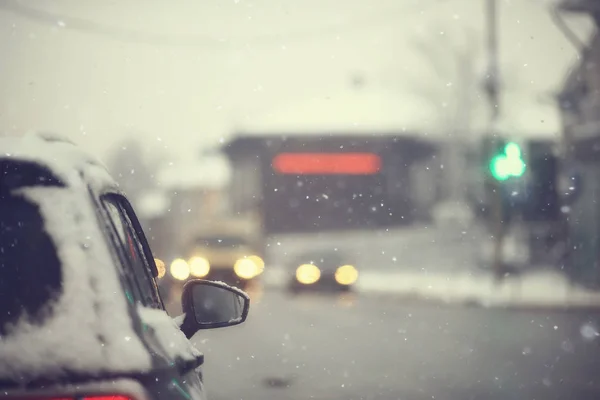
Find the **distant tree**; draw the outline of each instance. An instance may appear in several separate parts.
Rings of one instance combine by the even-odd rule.
[[[442,149],[443,153],[436,161],[444,166],[440,183],[443,187],[441,194],[443,198],[460,199],[465,193],[464,154],[464,142],[466,142],[472,126],[473,118],[484,103],[480,101],[481,95],[481,77],[476,67],[481,58],[478,37],[474,32],[467,30],[446,29],[442,23],[434,26],[427,32],[438,32],[439,34],[414,37],[412,44],[415,51],[422,59],[422,67],[415,71],[419,75],[411,76],[397,72],[401,70],[399,65],[395,72],[388,72],[388,86],[395,87],[400,91],[412,93],[427,101],[431,104],[436,115],[432,116],[438,121],[438,126],[446,131],[446,141]]]

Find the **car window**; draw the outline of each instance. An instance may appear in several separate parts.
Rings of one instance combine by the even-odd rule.
[[[62,274],[61,265],[57,251],[50,236],[45,232],[43,218],[37,206],[20,196],[2,195],[0,201],[0,335],[5,335],[10,325],[27,315],[31,323],[41,323],[48,305],[60,292],[62,288]]]
[[[104,197],[103,204],[110,217],[117,235],[121,249],[128,267],[132,269],[135,281],[134,283],[143,305],[160,308],[161,303],[156,284],[152,276],[150,266],[144,254],[140,239],[133,226],[125,210],[114,197]]]
[[[117,253],[119,270],[123,278],[123,283],[125,287],[125,293],[128,300],[131,304],[138,302],[145,304],[144,296],[136,278],[134,269],[132,268],[123,243],[125,243],[125,233],[119,211],[116,205],[109,203],[104,203],[104,209],[108,212],[110,223],[110,229],[112,237],[112,244],[116,247]]]

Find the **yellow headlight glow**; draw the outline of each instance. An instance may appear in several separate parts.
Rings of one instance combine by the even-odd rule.
[[[208,260],[202,257],[192,257],[189,261],[189,265],[190,273],[192,276],[200,278],[204,277],[209,274],[210,268],[210,264]]]
[[[170,268],[170,272],[173,277],[174,278],[182,281],[187,279],[190,274],[190,270],[188,265],[186,261],[178,258],[174,260],[171,264]]]
[[[265,266],[265,264],[262,258],[258,256],[254,255],[252,255],[247,258],[250,259],[256,265],[257,269],[257,275],[261,274],[264,270]]]
[[[250,279],[254,277],[260,273],[258,267],[252,259],[248,258],[242,258],[237,260],[234,266],[234,271],[239,278],[246,279]]]
[[[156,258],[154,259],[158,272],[158,276],[157,276],[159,279],[164,277],[166,273],[166,268],[165,264],[162,260]]]
[[[350,285],[356,282],[358,278],[358,271],[351,265],[345,265],[338,268],[335,273],[335,281],[341,285]]]
[[[299,266],[296,272],[296,278],[298,282],[306,285],[313,284],[320,279],[321,273],[318,267],[312,264],[304,264]]]

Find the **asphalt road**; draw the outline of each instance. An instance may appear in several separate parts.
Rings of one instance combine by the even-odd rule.
[[[347,399],[383,400],[394,399],[537,399],[600,399],[600,343],[594,326],[596,317],[587,312],[518,311],[428,304],[372,295],[338,297],[332,296],[304,295],[294,298],[277,291],[263,293],[254,293],[250,317],[244,325],[199,333],[194,338],[195,345],[207,355],[204,372],[209,398],[216,400],[312,399],[316,400]]]

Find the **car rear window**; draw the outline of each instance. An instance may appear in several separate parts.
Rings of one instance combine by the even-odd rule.
[[[12,190],[26,187],[43,186],[63,187],[64,185],[61,181],[46,168],[33,162],[3,158],[0,158],[0,192],[8,192]]]
[[[59,180],[43,168],[32,163],[25,163],[0,161],[0,335],[5,335],[10,332],[10,327],[21,318],[26,316],[31,324],[40,324],[47,312],[51,301],[60,291],[62,286],[61,267],[55,246],[44,228],[44,221],[39,209],[34,203],[15,193],[16,189],[33,186],[62,186]]]

